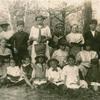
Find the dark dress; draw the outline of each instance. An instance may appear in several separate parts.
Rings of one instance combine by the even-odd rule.
[[[32,74],[33,68],[32,69],[31,64],[27,65],[25,67],[22,65],[23,72],[24,72],[28,79],[30,79]]]
[[[17,52],[15,52],[17,53],[13,52],[13,55],[17,65],[20,65],[21,64],[21,60],[27,55],[28,55],[28,49],[27,51],[28,46],[27,42],[29,38],[29,34],[23,31],[21,32],[17,32],[11,37],[10,42],[12,45],[13,50],[14,52],[14,48],[16,48]]]
[[[100,75],[99,64],[98,60],[96,61],[95,59],[92,64],[91,65],[91,66],[88,70],[86,77],[87,82],[90,82],[88,83],[93,82],[100,82]]]

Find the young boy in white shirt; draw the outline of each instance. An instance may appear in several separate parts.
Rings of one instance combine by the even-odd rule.
[[[63,80],[62,82],[61,75],[62,71],[60,67],[59,66],[59,61],[55,59],[50,59],[48,62],[49,69],[47,70],[46,75],[48,81],[47,85],[48,83],[47,87],[52,90],[52,89],[56,90],[57,93],[59,90],[59,88],[60,90],[63,84]]]

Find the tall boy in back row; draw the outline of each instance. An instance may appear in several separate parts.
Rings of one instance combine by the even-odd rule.
[[[17,24],[17,32],[11,37],[10,41],[12,45],[14,56],[14,57],[16,64],[20,66],[22,62],[22,59],[26,56],[24,55],[28,55],[28,49],[27,51],[28,46],[27,42],[29,37],[28,33],[24,32],[24,21],[20,20],[22,21],[18,21]]]

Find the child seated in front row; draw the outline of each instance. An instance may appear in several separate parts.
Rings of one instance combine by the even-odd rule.
[[[59,88],[60,89],[61,89],[63,82],[61,79],[61,75],[62,71],[60,67],[59,66],[59,61],[58,60],[53,58],[54,59],[50,59],[48,62],[49,69],[47,70],[46,75],[48,81],[47,85],[48,83],[47,87],[52,90],[52,89],[58,90],[56,91],[57,93]],[[53,90],[53,91],[54,91],[55,90]]]
[[[7,80],[8,86],[17,85],[22,83],[23,79],[21,76],[21,69],[19,68],[20,67],[15,65],[15,62],[12,58],[10,61],[10,66],[7,67]]]
[[[76,89],[74,90],[81,88],[88,88],[88,87],[87,83],[83,80],[80,80],[79,69],[77,65],[75,65],[75,57],[73,55],[69,55],[67,59],[68,63],[68,65],[64,66],[62,73],[62,78],[64,81],[64,85],[69,89]]]
[[[34,66],[31,64],[31,58],[28,56],[27,56],[23,59],[22,59],[21,72],[22,76],[24,79],[27,85],[31,87],[33,90],[33,87],[30,81],[33,69],[32,67]]]
[[[35,65],[33,67],[32,78],[31,79],[33,86],[35,86],[37,88],[42,88],[40,87],[44,88],[45,85],[43,85],[47,83],[46,77],[46,73],[47,65],[46,66],[47,56],[46,58],[45,54],[41,54],[43,53],[39,54],[38,54],[35,59],[36,61]]]

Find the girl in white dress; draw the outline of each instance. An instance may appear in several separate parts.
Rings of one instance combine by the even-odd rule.
[[[70,49],[70,53],[74,55],[75,57],[76,55],[81,49],[81,45],[84,44],[84,39],[82,33],[79,33],[78,30],[78,25],[76,24],[75,23],[72,27],[71,33],[69,33],[66,37],[66,39],[69,44],[71,48]]]
[[[37,23],[37,25],[32,27],[31,30],[31,32],[29,38],[29,42],[32,41],[33,41],[32,46],[31,56],[32,58],[32,63],[35,63],[35,59],[34,59],[36,56],[35,49],[35,45],[36,45],[40,43],[44,43],[46,46],[46,55],[49,59],[50,57],[49,49],[48,42],[48,41],[51,37],[50,29],[49,26],[44,26],[43,21],[44,23],[45,17],[43,16],[37,16],[35,19]]]
[[[78,66],[76,65],[75,64],[75,57],[71,55],[69,55],[67,59],[68,61],[68,65],[64,66],[62,73],[62,78],[64,81],[65,86],[70,89],[75,89],[84,88],[88,88],[88,87],[87,83],[83,80],[80,79],[79,70]]]

